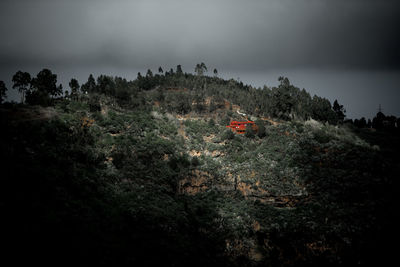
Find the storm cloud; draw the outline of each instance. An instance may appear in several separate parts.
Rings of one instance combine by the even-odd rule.
[[[0,14],[0,32],[3,40],[0,44],[1,64],[20,63],[26,64],[109,65],[137,68],[148,66],[181,64],[190,66],[199,61],[229,69],[258,69],[296,67],[372,68],[399,68],[400,44],[396,28],[400,21],[400,6],[393,1],[353,0],[344,1],[310,0],[230,1],[220,0],[190,1],[184,0],[103,1],[16,0],[2,2]]]

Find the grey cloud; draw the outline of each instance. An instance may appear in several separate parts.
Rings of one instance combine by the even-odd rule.
[[[1,4],[0,32],[4,40],[0,45],[1,65],[16,62],[35,65],[39,63],[72,65],[77,64],[95,65],[104,64],[134,67],[183,64],[192,65],[199,60],[229,69],[244,68],[250,70],[276,68],[321,67],[373,69],[380,68],[399,68],[400,43],[396,33],[396,26],[400,21],[400,7],[395,1],[352,0],[346,1],[309,0],[291,1],[284,0],[260,1],[184,1],[180,0],[166,1],[86,1],[23,1],[19,1],[6,1]]]

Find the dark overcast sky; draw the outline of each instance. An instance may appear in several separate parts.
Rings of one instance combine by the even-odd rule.
[[[200,1],[182,0],[116,0],[112,1],[90,0],[1,0],[0,5],[0,78],[10,84],[11,75],[18,70],[26,70],[35,74],[46,66],[58,74],[65,89],[68,80],[73,76],[83,81],[91,73],[97,74],[104,73],[134,78],[137,72],[150,68],[155,70],[161,65],[165,69],[182,64],[185,71],[192,71],[195,64],[202,61],[212,68],[216,67],[224,77],[238,78],[255,86],[275,85],[278,75],[287,75],[298,87],[304,87],[310,92],[333,99],[337,98],[347,106],[349,116],[372,116],[380,103],[390,113],[400,116],[400,107],[393,99],[399,99],[400,69],[400,40],[398,26],[400,22],[400,1],[384,0],[246,0],[204,0]]]

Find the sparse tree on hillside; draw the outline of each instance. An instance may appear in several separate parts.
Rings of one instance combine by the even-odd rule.
[[[245,136],[248,138],[254,138],[255,136],[254,129],[253,131],[252,125],[248,124],[246,126]]]
[[[196,74],[199,76],[205,75],[204,74],[206,71],[207,73],[207,68],[205,64],[203,62],[201,63],[196,65],[195,70]]]
[[[178,97],[177,102],[175,108],[176,112],[183,115],[189,113],[191,110],[191,99],[186,94],[182,94]]]
[[[150,69],[147,72],[145,77],[142,76],[140,72],[138,73],[137,78],[137,84],[140,89],[147,90],[152,89],[155,84],[155,79],[153,78],[153,74]]]
[[[183,73],[181,65],[177,65],[176,72],[176,74],[180,75],[184,74]]]
[[[48,105],[52,105],[53,101],[52,97],[55,97],[63,94],[62,85],[57,86],[57,75],[52,73],[49,69],[44,69],[38,73],[36,78],[32,78],[30,89],[27,93],[26,98],[26,102],[33,105],[35,104],[47,106]]]
[[[194,103],[194,108],[196,112],[201,113],[205,111],[206,110],[205,103],[204,105],[205,100],[204,95],[200,93],[198,93],[194,95],[194,100],[193,98],[195,105]]]
[[[161,75],[163,72],[163,70],[161,66],[160,66],[158,70],[158,71]]]
[[[213,72],[215,77],[219,76],[218,75],[218,72],[216,68],[214,68]]]
[[[383,123],[386,118],[386,117],[380,110],[373,119],[372,122],[372,127],[376,129],[382,129],[384,125],[384,123]]]
[[[332,108],[330,101],[324,98],[315,95],[312,99],[312,118],[321,121],[326,121],[330,123],[336,123],[337,121],[336,115]]]
[[[131,82],[129,82],[124,78],[118,77],[114,77],[115,89],[115,96],[119,104],[122,105],[129,104],[132,94],[132,96],[136,94],[136,91]]]
[[[112,77],[105,75],[100,75],[97,79],[97,84],[98,92],[111,96],[115,96],[116,86],[113,77]]]
[[[99,95],[95,94],[91,96],[89,100],[89,108],[91,112],[97,112],[101,111],[100,99]]]
[[[338,122],[341,123],[344,121],[345,115],[346,110],[344,109],[343,105],[340,105],[337,100],[335,100],[332,109],[333,107],[333,110],[336,114]]]
[[[255,122],[258,128],[258,129],[257,133],[258,137],[262,138],[266,136],[266,129],[263,121],[262,120],[258,120]]]
[[[372,123],[371,119],[368,119],[367,123],[367,127],[370,128],[372,127]]]
[[[13,83],[13,88],[16,89],[18,88],[19,93],[21,93],[21,102],[24,103],[25,101],[25,95],[28,89],[31,82],[31,76],[30,74],[26,72],[19,71],[13,76],[12,81],[14,84]]]
[[[279,77],[280,85],[276,88],[272,88],[271,99],[271,110],[272,116],[284,119],[289,119],[293,107],[296,100],[293,97],[292,92],[294,89],[287,78],[283,77]]]
[[[295,101],[293,109],[293,113],[295,113],[296,117],[305,120],[309,119],[312,115],[312,99],[309,93],[305,91],[304,87],[302,90],[296,90],[294,97]]]
[[[165,100],[165,95],[162,88],[160,86],[158,89],[157,87],[155,98],[156,100],[161,102]]]
[[[86,83],[82,85],[81,90],[83,93],[90,92],[88,93],[93,93],[96,89],[96,82],[92,74],[90,74]]]
[[[41,92],[44,92],[51,96],[57,96],[62,94],[62,86],[57,86],[57,75],[52,73],[49,69],[44,69],[38,73],[36,78],[33,78],[31,82],[31,88],[32,88]]]
[[[0,104],[3,103],[4,98],[6,97],[6,93],[7,89],[5,84],[4,81],[0,81]]]
[[[72,78],[70,82],[69,81],[69,86],[71,89],[71,96],[76,99],[77,97],[78,91],[80,87],[80,86],[77,80],[73,78]]]
[[[365,118],[363,117],[362,117],[359,122],[359,127],[361,128],[365,128],[367,126],[367,122]]]

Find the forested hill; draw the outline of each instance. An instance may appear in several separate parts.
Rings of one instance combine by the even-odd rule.
[[[18,72],[13,78],[14,87],[22,93],[25,104],[5,103],[0,106],[1,138],[0,160],[2,169],[0,192],[0,205],[2,209],[2,238],[7,245],[6,258],[17,264],[99,266],[290,266],[387,265],[394,257],[395,247],[391,245],[396,233],[396,196],[399,190],[396,176],[399,171],[399,131],[395,119],[379,113],[370,125],[361,127],[345,121],[345,109],[336,101],[332,104],[326,99],[311,95],[291,84],[287,78],[281,77],[279,87],[254,88],[236,81],[217,78],[218,70],[213,70],[214,77],[207,76],[205,64],[197,64],[195,75],[183,73],[181,67],[165,72],[160,68],[155,76],[150,70],[133,81],[103,75],[95,78],[91,75],[82,86],[73,78],[69,85],[71,90],[64,94],[56,75],[46,68],[33,78],[28,73]],[[258,127],[246,129],[245,134],[237,134],[226,127],[233,120],[248,120],[253,120]]]

